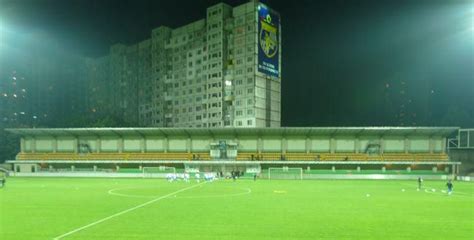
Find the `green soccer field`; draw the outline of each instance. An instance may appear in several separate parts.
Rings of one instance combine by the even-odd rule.
[[[454,195],[448,196],[444,191],[445,181],[425,181],[426,190],[416,191],[416,181],[356,181],[334,180],[330,181],[266,180],[239,180],[235,182],[228,180],[219,180],[211,183],[181,182],[169,183],[161,179],[84,179],[62,178],[9,178],[6,187],[0,190],[0,240],[17,239],[171,239],[312,239],[474,239],[474,183],[454,182]]]

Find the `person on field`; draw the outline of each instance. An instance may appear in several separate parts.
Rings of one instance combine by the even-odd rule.
[[[418,180],[418,190],[421,190],[422,186],[423,179],[420,177],[419,176],[417,182]]]
[[[5,186],[6,182],[6,178],[4,177],[3,176],[0,180],[0,187],[3,188]]]
[[[195,178],[198,183],[200,182],[200,176],[199,172],[196,172],[195,174]]]
[[[184,178],[185,182],[189,182],[190,177],[189,173],[184,173]]]
[[[453,185],[451,180],[448,180],[447,184],[446,185],[448,189],[448,195],[451,195],[453,190]]]

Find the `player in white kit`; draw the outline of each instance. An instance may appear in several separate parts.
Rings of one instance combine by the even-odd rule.
[[[195,174],[195,177],[198,183],[200,182],[200,175],[197,171]]]

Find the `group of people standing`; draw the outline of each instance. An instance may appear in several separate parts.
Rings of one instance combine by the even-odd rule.
[[[453,190],[453,185],[452,180],[448,180],[448,182],[446,184],[447,190],[447,194],[450,195],[452,194]],[[423,185],[423,179],[420,177],[418,177],[418,189],[416,190],[420,191],[422,189]]]
[[[232,171],[228,173],[218,172],[207,172],[203,174],[204,180],[207,181],[213,181],[220,178],[225,178],[232,179],[235,181],[239,178],[243,176],[245,172],[243,171],[237,171],[232,170]],[[167,174],[166,175],[166,179],[170,182],[179,181],[177,180],[182,180],[186,182],[189,182],[191,177],[189,173],[169,173]],[[201,173],[197,172],[195,174],[194,172],[194,177],[197,182],[201,182]],[[257,174],[254,174],[253,178],[255,182],[257,178]]]

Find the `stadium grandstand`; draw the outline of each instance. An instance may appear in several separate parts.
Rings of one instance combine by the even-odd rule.
[[[365,176],[369,174],[407,176],[427,175],[426,177],[455,175],[459,170],[459,162],[450,161],[446,146],[448,137],[460,129],[454,127],[288,127],[284,128],[219,128],[215,129],[179,128],[71,128],[51,129],[45,128],[23,129],[7,129],[10,133],[18,134],[21,138],[21,149],[14,160],[6,161],[14,166],[14,175],[48,173],[96,173],[127,173],[126,176],[140,176],[144,168],[161,167],[175,168],[179,171],[212,171],[217,172],[240,171],[268,176],[271,169],[301,169],[301,177],[309,178],[329,174],[335,175]]]

